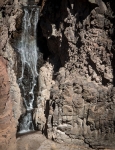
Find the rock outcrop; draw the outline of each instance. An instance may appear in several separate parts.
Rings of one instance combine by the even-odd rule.
[[[35,106],[36,107],[33,113],[33,119],[37,130],[41,130],[48,138],[61,143],[70,143],[80,145],[80,147],[89,147],[96,149],[115,149],[115,145],[114,141],[115,135],[115,59],[115,19],[114,12],[115,5],[114,0],[64,0],[35,0],[36,4],[41,5],[41,11],[37,34],[38,45],[40,50],[43,54],[46,62],[41,66],[43,67],[38,66],[39,74],[38,80],[39,84],[39,89],[35,91],[38,97]],[[21,24],[23,13],[21,5],[27,5],[27,0],[22,1],[14,0],[0,0],[0,7],[1,10],[0,15],[0,87],[0,150],[16,150],[16,137],[15,137],[18,120],[23,110],[21,106],[23,102],[21,96],[19,87],[17,83],[17,78],[20,73],[20,57],[15,49],[21,33]],[[29,4],[35,2],[31,0]]]
[[[0,148],[1,150],[5,150],[9,148],[9,150],[14,150],[16,149],[15,145],[16,141],[15,136],[16,130],[14,121],[13,116],[12,107],[12,103],[10,95],[10,85],[8,73],[7,68],[7,62],[1,55],[0,57]]]
[[[41,96],[41,102],[45,103],[44,108],[46,115],[46,122],[44,131],[49,138],[61,143],[65,142],[83,145],[87,144],[93,148],[98,148],[102,149],[107,148],[115,148],[114,140],[115,136],[115,110],[114,112],[115,106],[114,93],[115,89],[114,76],[115,69],[114,64],[115,55],[114,48],[114,36],[115,38],[114,23],[115,19],[114,15],[114,1],[100,0],[67,0],[63,1],[59,0],[54,2],[53,0],[47,0],[45,4],[43,9],[41,18],[40,23],[43,35],[47,40],[48,48],[50,52],[49,59],[48,61],[53,68],[52,82],[52,86],[50,90],[50,98],[47,97],[47,92],[45,96]],[[44,80],[44,84],[47,85],[47,81],[52,80],[50,75],[48,80]],[[45,86],[41,92],[47,91],[49,87]],[[48,74],[45,70],[41,75]],[[38,124],[40,123],[38,118]],[[37,116],[36,121],[37,123]]]
[[[21,96],[19,87],[17,83],[16,74],[16,58],[17,56],[14,50],[10,44],[10,39],[12,35],[12,34],[16,29],[15,24],[16,26],[16,19],[18,15],[19,15],[21,11],[18,1],[6,0],[1,0],[0,3],[0,150],[16,150],[16,136],[18,120],[20,116],[21,112],[20,104]]]

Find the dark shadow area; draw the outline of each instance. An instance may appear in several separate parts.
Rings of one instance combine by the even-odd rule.
[[[45,127],[42,131],[42,135],[43,133],[48,139],[48,132],[47,134],[48,124],[47,126],[49,113],[50,108],[49,104],[49,100],[47,100],[46,103],[46,107],[44,113],[46,118],[46,122]]]
[[[47,60],[48,56],[49,58],[50,52],[47,45],[47,41],[45,37],[43,35],[42,30],[40,25],[41,21],[39,20],[37,27],[37,38],[36,36],[37,42],[37,47],[39,47],[39,50],[42,54],[43,52],[43,59],[46,60]]]
[[[6,8],[5,7],[1,7],[0,10],[2,13],[2,17],[5,18],[6,16],[5,10]]]
[[[77,21],[76,24],[78,24],[80,22],[82,25],[85,18],[86,19],[89,14],[90,16],[90,12],[96,7],[98,7],[98,5],[96,4],[89,3],[88,0],[84,0],[80,1],[76,0],[71,1],[67,0],[68,1],[64,2],[60,0],[47,0],[44,7],[42,11],[42,16],[38,24],[38,35],[37,39],[38,43],[38,47],[40,48],[40,53],[41,51],[44,55],[44,59],[48,58],[48,56],[50,56],[49,58],[50,62],[54,67],[54,73],[55,73],[61,69],[59,68],[64,66],[66,62],[68,62],[70,58],[69,53],[69,48],[68,39],[65,35],[65,32],[67,32],[63,30],[67,28],[67,27],[71,27],[71,23],[63,21],[68,17],[68,13],[67,8],[69,8],[72,15],[77,17]],[[61,28],[62,37],[62,41],[60,41],[60,37],[58,35],[56,36],[51,35],[52,33],[52,29],[51,24],[54,24],[58,32],[59,28],[60,30]],[[83,29],[83,25],[81,28],[77,29],[76,29],[75,33],[76,37],[79,37],[77,43],[76,41],[76,45],[79,49],[80,48],[82,44],[83,44],[79,35],[80,31]],[[46,38],[42,35],[46,35],[45,34],[49,35],[50,38],[46,40]],[[62,30],[60,24],[61,26],[61,23],[63,25],[63,29]],[[72,4],[74,3],[74,8],[72,8]],[[40,23],[41,21],[41,26],[43,27],[40,27]]]

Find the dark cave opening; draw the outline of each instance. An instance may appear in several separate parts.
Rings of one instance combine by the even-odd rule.
[[[37,43],[37,47],[39,47],[39,51],[43,54],[43,59],[46,60],[47,60],[48,56],[49,58],[50,52],[47,45],[47,41],[45,37],[43,36],[42,29],[40,23],[41,25],[41,20],[39,20],[37,27],[37,38],[36,36]]]

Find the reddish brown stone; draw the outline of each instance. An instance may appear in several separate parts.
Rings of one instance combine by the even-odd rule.
[[[9,81],[7,69],[7,62],[4,58],[0,56],[0,150],[5,150],[10,149],[9,144],[12,143],[12,146],[15,142],[15,129],[14,125],[15,125],[13,120],[12,111],[12,104],[9,93],[10,90]]]

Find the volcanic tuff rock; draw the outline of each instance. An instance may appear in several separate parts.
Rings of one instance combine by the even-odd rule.
[[[60,1],[62,0],[55,1],[51,0],[47,0],[43,9],[41,18],[40,23],[43,35],[47,40],[48,49],[50,50],[49,61],[53,68],[53,77],[52,75],[53,84],[50,90],[50,98],[42,96],[45,102],[44,109],[46,113],[47,111],[45,128],[44,130],[49,138],[62,143],[64,142],[78,144],[80,145],[87,144],[94,148],[115,148],[114,140],[115,136],[115,98],[114,93],[115,89],[114,84],[115,71],[114,62],[115,62],[114,41],[115,34],[114,27],[115,18],[113,14],[114,14],[114,7],[115,9],[114,1],[104,0],[70,0]],[[44,91],[48,91],[46,85],[44,90]],[[51,80],[51,76],[49,76],[49,80]],[[47,84],[47,80],[43,82]],[[45,69],[43,73],[45,73]],[[37,117],[36,120],[37,123]]]

